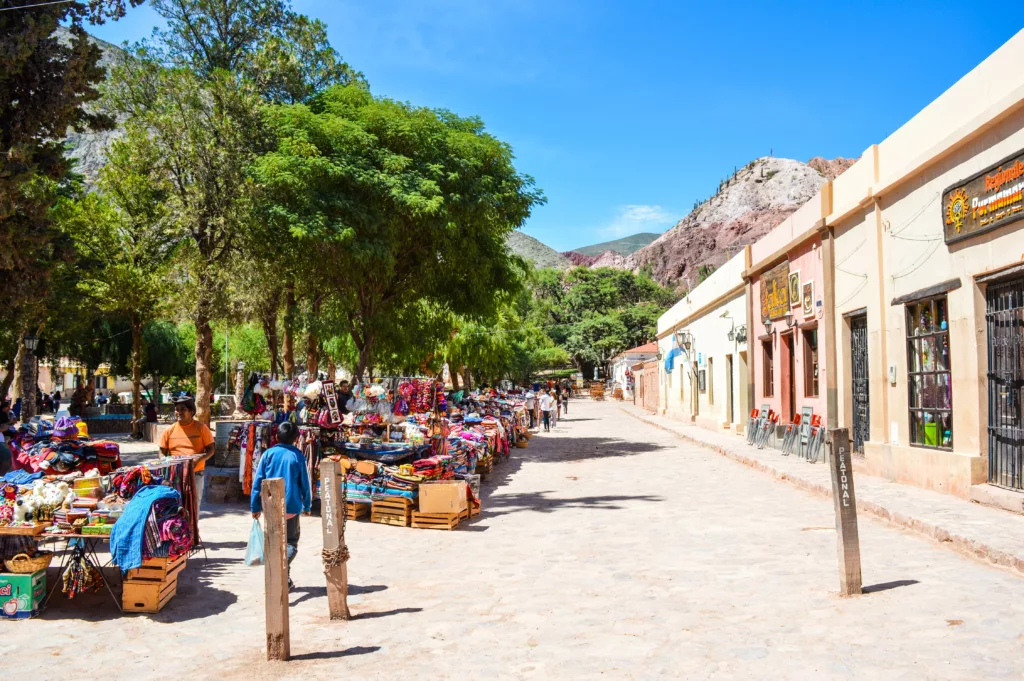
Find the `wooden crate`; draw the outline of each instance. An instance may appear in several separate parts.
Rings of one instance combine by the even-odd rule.
[[[475,470],[475,474],[484,475],[488,475],[493,472],[494,464],[494,456],[490,456],[485,459],[478,461]]]
[[[415,510],[412,514],[412,527],[424,529],[432,529],[453,530],[458,526],[461,513],[422,513]]]
[[[176,575],[168,581],[146,582],[127,580],[123,583],[122,606],[125,612],[157,613],[176,595],[177,577]]]
[[[134,582],[163,582],[172,580],[177,578],[177,574],[186,566],[187,554],[183,554],[174,560],[167,557],[159,558],[151,558],[144,560],[141,567],[127,571],[127,580]]]
[[[394,497],[374,501],[372,505],[371,522],[408,527],[411,523],[412,511],[415,501],[402,497]]]
[[[370,515],[371,509],[371,504],[352,502],[346,502],[346,520],[359,520]]]

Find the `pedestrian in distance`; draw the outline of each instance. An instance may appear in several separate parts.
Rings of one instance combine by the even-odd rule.
[[[286,534],[286,555],[288,567],[288,585],[290,590],[295,586],[290,576],[290,566],[297,553],[300,534],[300,513],[310,513],[311,501],[310,484],[305,460],[299,449],[293,446],[299,435],[298,426],[286,420],[280,425],[277,436],[278,444],[265,451],[261,459],[253,483],[251,498],[251,510],[253,519],[259,519],[262,511],[261,488],[265,479],[280,478],[284,480],[285,492]]]
[[[531,390],[525,394],[525,405],[529,415],[529,427],[532,431],[536,426],[536,417],[535,413],[536,401],[536,397],[534,392]]]
[[[541,392],[540,403],[540,407],[542,414],[542,420],[545,432],[549,432],[551,427],[552,413],[555,408],[555,401],[545,388]]]

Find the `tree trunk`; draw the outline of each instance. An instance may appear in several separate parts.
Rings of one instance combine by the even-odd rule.
[[[131,355],[132,369],[132,382],[133,386],[132,405],[133,421],[142,418],[142,392],[142,323],[140,315],[133,311],[130,317],[132,336],[132,351]]]
[[[273,293],[268,299],[262,310],[261,321],[269,353],[271,374],[277,376],[280,372],[278,344],[278,330],[277,317],[280,301],[280,290]]]
[[[294,290],[294,286],[290,284],[286,292],[284,322],[284,331],[282,347],[283,363],[283,370],[287,378],[291,379],[295,377],[294,354],[294,322],[296,303]]]
[[[246,385],[246,378],[245,371],[240,365],[236,363],[236,369],[234,385],[235,407],[234,415],[237,419],[246,417],[241,404],[244,396]]]
[[[449,371],[453,387],[453,391],[457,392],[460,390],[459,383],[459,379],[458,372],[451,370],[451,367],[449,365]]]
[[[359,349],[359,354],[356,367],[353,373],[353,383],[362,383],[365,374],[371,363],[371,347],[369,343],[364,343],[362,348]]]
[[[161,394],[162,382],[158,373],[154,373],[152,376],[153,380],[153,384],[152,399],[154,404],[158,409],[158,413],[161,402]]]
[[[8,394],[14,381],[16,371],[15,364],[18,357],[16,353],[15,355],[8,355],[4,368],[5,372],[4,378],[0,382],[0,399],[5,398]]]
[[[195,400],[197,409],[195,418],[204,423],[209,424],[211,416],[212,377],[211,371],[213,336],[209,313],[209,303],[204,299],[199,301],[196,319],[196,341],[194,350],[196,365],[195,373],[196,387],[196,393]],[[205,296],[201,291],[200,296]]]
[[[85,388],[86,392],[86,406],[95,406],[95,368],[86,366],[86,384]]]
[[[307,380],[311,382],[317,380],[319,364],[319,340],[315,328],[316,321],[315,318],[319,315],[320,309],[320,299],[317,298],[313,300],[311,313],[314,320],[309,326],[307,337],[306,362],[307,376]]]
[[[336,380],[336,374],[337,368],[333,356],[327,354],[326,358],[328,366],[328,380],[332,381]]]
[[[472,377],[470,368],[466,365],[464,368],[464,378],[465,388],[468,392],[472,390]]]
[[[11,396],[12,402],[22,396],[22,380],[24,345],[24,332],[18,336],[18,337],[12,381],[12,391]]]
[[[31,419],[35,415],[36,409],[36,382],[34,374],[35,362],[35,357],[33,353],[23,349],[21,353],[22,356],[20,378],[21,382],[20,391],[20,395],[22,399],[22,404],[20,420],[24,423]]]

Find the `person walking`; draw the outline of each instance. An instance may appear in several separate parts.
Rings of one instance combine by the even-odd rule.
[[[529,427],[532,431],[536,426],[536,417],[535,413],[536,401],[536,397],[534,392],[531,390],[525,394],[525,405],[529,415]]]
[[[162,433],[159,445],[161,456],[189,456],[195,461],[194,478],[194,485],[197,502],[197,511],[202,507],[205,484],[205,462],[214,455],[215,447],[213,434],[207,425],[195,419],[196,406],[192,397],[182,396],[175,400],[174,408],[176,423]]]
[[[570,396],[570,392],[567,386],[563,386],[562,390],[560,392],[560,398],[561,396],[560,404],[562,412],[567,415],[568,400]]]
[[[540,407],[542,414],[542,419],[545,432],[549,432],[551,427],[552,413],[555,407],[555,400],[545,389],[541,391],[540,403]]]
[[[298,426],[286,420],[279,427],[277,437],[278,443],[263,454],[253,481],[251,504],[252,518],[259,519],[262,511],[261,488],[265,479],[280,478],[284,480],[285,494],[286,529],[286,556],[288,567],[288,589],[294,588],[294,584],[290,576],[290,566],[297,553],[300,534],[300,513],[310,513],[312,498],[305,460],[299,449],[294,446],[299,434]]]

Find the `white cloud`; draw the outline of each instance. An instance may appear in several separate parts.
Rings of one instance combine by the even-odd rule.
[[[600,230],[602,235],[614,238],[619,238],[642,232],[662,232],[674,223],[675,219],[673,215],[660,206],[654,205],[625,205],[618,208],[618,214],[612,223]]]

